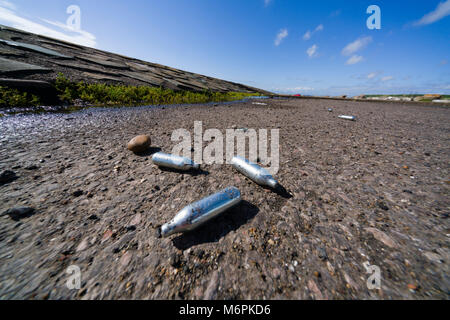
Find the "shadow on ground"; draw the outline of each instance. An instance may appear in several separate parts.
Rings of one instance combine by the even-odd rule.
[[[143,152],[135,153],[137,156],[144,157],[152,156],[154,154],[161,151],[162,149],[158,147],[150,147],[150,148]]]
[[[206,243],[216,242],[229,233],[238,229],[256,216],[260,209],[248,201],[243,200],[235,207],[224,213],[223,214],[195,230],[183,234],[173,239],[174,246],[180,250],[185,250],[193,246]]]
[[[199,169],[197,170],[193,169],[186,171],[178,170],[171,168],[160,167],[158,168],[162,171],[175,173],[179,173],[188,174],[193,176],[204,175],[209,175],[209,173],[210,172]]]
[[[286,199],[289,199],[293,197],[291,193],[280,184],[274,189],[270,189],[278,195]]]

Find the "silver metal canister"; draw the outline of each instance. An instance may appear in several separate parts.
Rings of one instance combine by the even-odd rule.
[[[221,191],[201,200],[187,206],[180,211],[178,213],[173,220],[163,225],[160,230],[160,234],[162,237],[166,237],[176,233],[179,233],[193,230],[223,212],[239,203],[241,199],[240,191],[234,187],[229,187]]]
[[[342,115],[337,116],[342,119],[354,121],[356,120],[356,117],[354,116]]]
[[[267,170],[254,163],[250,162],[250,161],[239,156],[234,156],[231,163],[234,168],[258,184],[263,186],[267,186],[273,188],[278,187],[278,183]]]
[[[165,167],[185,171],[192,169],[199,169],[200,165],[195,163],[195,162],[188,158],[175,155],[158,152],[153,155],[152,158],[153,163],[161,167]]]

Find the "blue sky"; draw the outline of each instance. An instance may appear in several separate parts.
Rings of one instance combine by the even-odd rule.
[[[97,0],[0,0],[0,23],[38,33],[80,43],[100,49],[244,84],[276,92],[315,95],[355,95],[365,93],[450,93],[450,0],[408,1],[364,1],[360,0],[342,1],[234,0],[221,1],[209,0],[129,0],[125,1]],[[378,5],[381,10],[381,30],[368,30],[366,22],[370,15],[365,12],[370,5]],[[67,29],[66,22],[70,15],[66,11],[71,4],[81,8],[81,31]]]

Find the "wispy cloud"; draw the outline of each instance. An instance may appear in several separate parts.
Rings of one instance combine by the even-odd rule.
[[[305,40],[309,40],[311,37],[311,33],[309,30],[304,34],[303,39]]]
[[[317,32],[325,30],[324,29],[324,28],[323,24],[321,24],[317,26],[314,31],[312,31],[308,30],[303,36],[303,40],[309,40],[312,36],[313,34]]]
[[[340,15],[341,14],[341,10],[340,9],[332,12],[331,11],[330,17],[335,17]]]
[[[11,27],[57,39],[90,47],[96,47],[96,37],[92,34],[83,30],[74,30],[70,28],[63,23],[41,19],[39,20],[49,25],[47,26],[40,22],[32,21],[19,15],[16,11],[16,7],[7,1],[0,1],[0,23]],[[58,27],[58,29],[54,29],[50,26]]]
[[[264,6],[267,7],[272,1],[273,0],[264,0]]]
[[[318,46],[315,44],[306,50],[307,54],[309,57],[310,58],[317,56],[317,52]]]
[[[288,35],[288,30],[286,29],[281,29],[278,33],[274,42],[275,46],[279,46],[285,37],[286,38]]]
[[[363,57],[358,55],[354,55],[352,56],[347,60],[346,64],[349,65],[353,65],[358,63],[362,61],[363,61]]]
[[[8,1],[4,0],[0,0],[0,7],[6,8],[12,10],[16,10],[16,6],[12,3]]]
[[[423,16],[420,20],[415,22],[414,25],[418,26],[421,25],[426,25],[431,24],[438,21],[447,16],[450,15],[450,0],[447,0],[447,1],[439,3],[439,4],[435,10]]]
[[[368,45],[372,40],[372,37],[368,36],[369,37],[363,37],[356,40],[348,44],[342,51],[342,55],[347,56],[349,56],[362,49]]]
[[[385,82],[388,81],[392,80],[395,78],[392,76],[386,76],[382,78],[381,77],[381,81]]]
[[[376,77],[377,76],[377,72],[371,72],[373,73],[369,73],[367,76],[367,79],[372,79]]]

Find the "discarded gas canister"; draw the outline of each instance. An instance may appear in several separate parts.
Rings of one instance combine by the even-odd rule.
[[[263,186],[267,186],[272,188],[276,188],[278,186],[278,182],[273,178],[267,170],[254,163],[253,163],[248,160],[238,156],[236,156],[232,159],[231,163],[234,168],[258,184]]]
[[[356,119],[356,117],[355,116],[341,115],[339,116],[338,117],[342,119],[355,121]]]
[[[182,209],[170,222],[163,225],[160,230],[160,234],[162,237],[166,237],[176,233],[190,231],[196,228],[230,208],[239,203],[241,199],[240,191],[234,187],[228,187],[228,188],[201,200],[191,204]]]
[[[161,167],[166,167],[179,170],[186,171],[193,169],[198,169],[201,167],[189,158],[158,152],[153,155],[152,158],[153,163]]]

